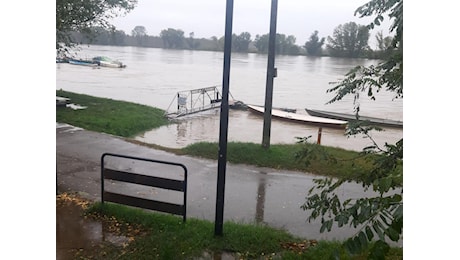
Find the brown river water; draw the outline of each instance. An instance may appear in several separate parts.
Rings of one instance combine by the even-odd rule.
[[[90,59],[95,56],[105,56],[122,61],[127,67],[122,69],[108,68],[96,68],[67,64],[56,64],[56,89],[148,105],[170,111],[175,105],[176,92],[221,85],[223,70],[223,53],[218,52],[155,49],[151,48],[104,46],[83,46],[78,53],[80,58]],[[296,109],[298,113],[306,113],[304,109],[308,108],[348,113],[353,113],[353,96],[332,104],[326,104],[334,95],[325,91],[333,86],[328,83],[340,80],[353,66],[377,64],[376,60],[334,58],[326,57],[316,58],[301,56],[275,56],[275,66],[279,72],[274,81],[273,107]],[[216,109],[179,119],[173,124],[149,131],[136,137],[137,140],[169,147],[179,148],[195,142],[208,141],[218,142],[220,110]],[[248,104],[263,105],[265,97],[267,55],[232,53],[230,80],[230,97]],[[229,118],[228,141],[236,141],[261,143],[262,137],[263,117],[248,111],[230,110]],[[393,93],[383,92],[378,93],[376,101],[368,100],[365,94],[360,100],[362,115],[398,120],[403,120],[403,100],[394,98]],[[287,143],[296,143],[296,137],[312,136],[311,140],[316,141],[318,134],[318,126],[288,122],[272,119],[270,144]],[[321,144],[359,151],[373,142],[363,136],[347,137],[342,129],[322,128]],[[393,143],[403,137],[403,129],[385,128],[383,132],[373,133],[374,140],[381,146],[386,142]]]

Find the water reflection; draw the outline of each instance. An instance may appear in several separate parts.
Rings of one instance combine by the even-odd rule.
[[[109,242],[118,245],[122,245],[130,240],[124,236],[118,236],[108,231],[109,230],[108,226],[102,223],[81,217],[83,213],[82,207],[69,202],[58,202],[56,209],[56,259],[59,260],[74,259],[76,252],[81,249],[88,250],[94,249],[96,245],[102,242]]]
[[[178,148],[182,148],[190,144],[198,142],[218,142],[219,130],[219,111],[215,110],[185,118],[178,120],[173,124],[154,129],[134,138],[143,142],[156,144],[167,147]],[[228,142],[244,142],[261,143],[262,139],[263,125],[263,117],[248,111],[230,110],[229,119]],[[276,119],[272,119],[270,144],[293,144],[297,141],[296,137],[303,137],[312,136],[312,141],[316,141],[318,134],[319,127],[306,124],[295,123]],[[365,147],[372,144],[369,139],[362,136],[350,137],[345,136],[345,131],[341,129],[323,128],[322,133],[321,144],[328,146],[338,147],[351,150],[360,151]],[[387,128],[382,132],[375,133],[373,137],[378,144],[382,145],[386,142],[393,143],[402,138],[402,129],[395,129]]]
[[[256,212],[255,219],[257,223],[262,223],[264,220],[265,199],[266,185],[266,181],[264,176],[261,176],[259,179],[258,190],[257,188]],[[266,173],[264,172],[259,172],[262,174],[266,175]]]

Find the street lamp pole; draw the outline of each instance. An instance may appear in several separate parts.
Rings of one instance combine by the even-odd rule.
[[[266,81],[266,89],[264,117],[263,132],[262,146],[267,149],[270,147],[271,116],[272,112],[273,86],[274,79],[277,75],[277,71],[274,66],[275,62],[275,52],[276,32],[277,10],[278,0],[272,0],[271,8],[270,27],[269,37],[268,56],[267,74]]]
[[[218,154],[218,163],[217,186],[216,206],[215,225],[215,236],[222,236],[223,232],[223,219],[224,205],[225,183],[226,170],[227,154],[228,124],[229,104],[228,100],[229,94],[230,66],[231,55],[232,33],[233,7],[233,0],[227,0],[226,5],[225,39],[224,48],[223,80],[222,89],[222,97],[220,113],[219,149]]]

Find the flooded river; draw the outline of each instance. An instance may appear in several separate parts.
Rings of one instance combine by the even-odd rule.
[[[90,58],[103,55],[122,61],[128,66],[122,69],[106,68],[93,68],[68,64],[56,64],[56,89],[137,103],[169,110],[174,106],[174,99],[177,92],[213,86],[221,86],[223,67],[223,53],[202,51],[174,50],[134,47],[94,46],[83,46],[78,55],[82,58]],[[301,56],[275,56],[275,66],[278,70],[278,77],[274,79],[273,107],[280,107],[296,109],[298,113],[305,113],[305,108],[317,109],[348,113],[353,113],[353,100],[351,96],[333,104],[326,104],[334,95],[325,91],[333,86],[328,83],[340,80],[353,66],[376,64],[375,60],[334,58],[326,57],[316,58]],[[169,147],[179,148],[198,141],[218,141],[219,125],[219,110],[213,110],[183,118],[173,124],[146,132],[135,138],[141,141]],[[259,54],[232,53],[230,80],[230,97],[248,104],[264,105],[267,56]],[[248,111],[230,110],[228,137],[229,141],[253,142],[258,143],[262,141],[263,117]],[[398,120],[403,120],[403,100],[393,100],[393,93],[380,92],[376,101],[370,101],[364,97],[360,102],[362,115]],[[271,143],[294,143],[297,137],[311,136],[316,141],[319,127],[303,124],[286,122],[272,119]],[[371,144],[370,140],[360,136],[349,138],[344,135],[344,130],[323,128],[321,140],[322,144],[358,151]],[[402,129],[386,128],[384,132],[374,134],[375,141],[381,145],[385,142],[393,143],[404,135]]]

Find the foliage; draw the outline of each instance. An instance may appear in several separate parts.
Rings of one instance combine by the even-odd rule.
[[[323,36],[320,41],[318,35],[318,31],[315,30],[313,34],[310,37],[309,41],[306,42],[304,46],[308,55],[313,56],[321,56],[322,52],[322,47],[325,41],[325,39]]]
[[[138,46],[146,46],[147,40],[148,42],[148,37],[146,29],[144,26],[135,26],[131,33],[131,36],[136,39]]]
[[[333,32],[333,36],[328,36],[328,41],[327,48],[329,52],[332,56],[354,58],[363,57],[365,52],[369,49],[368,43],[369,35],[369,29],[365,26],[359,25],[353,22],[350,22],[345,24],[337,26]]]
[[[89,35],[91,27],[96,26],[106,28],[110,28],[112,27],[108,21],[117,16],[125,14],[133,9],[137,3],[137,0],[56,0],[56,52],[65,54],[68,53],[70,48],[75,46],[76,44],[71,34],[73,32],[81,32]]]
[[[395,51],[395,49],[392,44],[393,44],[393,37],[391,36],[383,36],[383,32],[381,31],[377,33],[375,37],[377,43],[375,52],[374,50],[371,57],[370,55],[370,57],[383,60],[389,58]]]
[[[239,52],[248,52],[249,43],[251,42],[251,34],[248,32],[243,32],[239,35],[233,34],[232,37],[232,51]]]
[[[189,38],[186,39],[186,41],[190,49],[196,49],[200,46],[200,42],[195,40],[194,37],[194,32],[190,32],[192,33],[189,33]]]
[[[185,32],[179,29],[178,30],[170,28],[169,28],[161,31],[160,36],[163,41],[163,43],[165,48],[174,49],[179,49],[183,48],[185,40],[184,33]]]
[[[275,54],[286,55],[299,55],[300,51],[299,47],[295,44],[296,40],[295,36],[291,35],[287,36],[283,34],[278,34],[277,32],[275,40]],[[256,39],[254,40],[254,44],[260,53],[268,53],[269,34],[262,35],[256,35]]]
[[[136,27],[132,30],[131,35],[134,37],[142,37],[147,36],[147,32],[145,27],[143,26],[137,25],[139,26],[134,26]]]
[[[389,36],[384,37],[382,31],[381,31],[376,34],[377,47],[379,51],[384,51],[392,48],[393,37]]]
[[[363,134],[371,140],[373,144],[363,149],[361,155],[379,155],[369,158],[372,165],[371,169],[354,174],[354,178],[370,195],[366,198],[347,198],[343,200],[337,195],[342,184],[353,180],[348,177],[343,177],[336,180],[329,178],[315,180],[316,185],[311,189],[305,203],[302,207],[305,210],[311,210],[309,221],[320,217],[322,224],[320,232],[330,231],[335,222],[339,227],[349,225],[360,228],[356,234],[345,241],[343,245],[351,254],[361,252],[372,243],[369,253],[368,258],[373,259],[383,259],[390,249],[387,239],[391,241],[398,241],[402,238],[403,216],[403,138],[394,144],[386,144],[380,148],[372,138],[371,131],[380,130],[373,125],[350,124],[347,130],[347,135]],[[327,103],[333,103],[350,94],[354,95],[354,104],[357,117],[359,117],[360,108],[358,100],[363,92],[372,100],[376,99],[375,92],[383,89],[395,93],[395,98],[402,98],[403,94],[402,27],[402,0],[373,0],[358,8],[355,14],[359,13],[362,17],[376,14],[376,19],[367,27],[371,29],[382,21],[384,13],[389,12],[390,19],[395,19],[389,31],[397,31],[392,42],[392,46],[395,50],[391,55],[376,66],[365,67],[361,66],[355,67],[346,74],[346,78],[339,82],[333,82],[336,86],[327,91],[337,94]],[[303,159],[307,161],[314,159],[307,150],[303,155]]]

